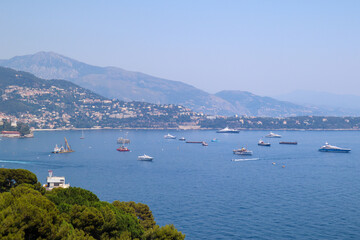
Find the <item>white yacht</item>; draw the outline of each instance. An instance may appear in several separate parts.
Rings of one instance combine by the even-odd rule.
[[[154,158],[145,154],[144,155],[138,156],[138,160],[143,161],[152,161],[153,159]]]
[[[333,146],[331,145],[326,142],[324,146],[320,147],[319,151],[324,152],[332,152],[347,153],[351,151],[351,149],[339,148],[341,147]]]
[[[176,136],[174,136],[168,133],[167,135],[164,135],[164,138],[167,139],[176,139]]]
[[[274,132],[270,132],[269,134],[264,137],[271,138],[280,138],[283,136],[273,133]]]
[[[234,129],[230,129],[232,128],[224,127],[226,128],[217,131],[217,133],[238,133],[241,131]]]

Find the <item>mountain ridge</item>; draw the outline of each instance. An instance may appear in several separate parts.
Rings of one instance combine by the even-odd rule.
[[[141,101],[162,104],[166,104],[170,103],[183,105],[191,108],[196,111],[203,111],[214,114],[233,114],[233,109],[231,105],[225,101],[213,95],[207,93],[188,84],[176,81],[159,78],[146,74],[138,72],[127,71],[123,69],[115,67],[100,67],[94,66],[51,52],[41,52],[31,55],[19,56],[6,60],[0,60],[0,65],[18,70],[30,72],[41,78],[48,79],[65,79],[73,82],[81,86],[89,89],[109,98],[115,98],[126,101]]]
[[[178,81],[164,79],[139,72],[128,71],[117,67],[100,67],[87,64],[53,52],[38,52],[38,53],[21,56],[17,56],[7,60],[0,60],[0,65],[18,70],[30,72],[38,77],[46,79],[66,79],[80,86],[88,89],[108,98],[126,101],[139,101],[160,104],[175,104],[184,106],[190,108],[194,111],[201,112],[212,115],[246,115],[275,117],[309,115],[328,115],[324,109],[312,106],[304,106],[268,97],[263,97],[252,94],[246,94],[242,91],[238,91],[235,95],[229,91],[224,91],[214,94],[208,93],[189,84]],[[337,115],[345,115],[340,111],[332,111],[331,113]],[[236,94],[238,99],[233,99]]]

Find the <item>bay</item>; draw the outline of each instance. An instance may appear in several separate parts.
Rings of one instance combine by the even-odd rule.
[[[84,131],[85,139],[80,139],[82,131],[68,131],[36,132],[34,139],[10,139],[2,138],[0,142],[0,166],[8,168],[25,168],[37,174],[39,181],[45,183],[48,170],[53,170],[55,176],[65,176],[70,185],[92,190],[101,200],[111,202],[115,200],[141,202],[149,205],[159,225],[173,224],[186,235],[187,239],[360,239],[360,171],[359,131],[276,131],[284,137],[280,139],[268,139],[262,138],[269,132],[261,131],[242,131],[238,134],[218,134],[213,131],[115,130],[98,130],[96,131]],[[317,151],[327,140],[330,144],[353,149],[349,154],[324,153]],[[67,154],[50,154],[55,144],[63,144],[65,136],[76,152]],[[118,152],[116,138],[126,136],[131,139],[130,152]],[[200,144],[188,144],[182,141],[162,138],[167,132],[178,137],[184,136],[188,141],[205,141],[210,144],[206,148]],[[253,156],[241,157],[232,154],[232,150],[245,146],[254,152]],[[138,161],[136,156],[145,154],[155,157],[153,162]],[[256,146],[260,138],[272,143],[271,147]],[[299,145],[279,145],[278,141],[297,141]],[[214,138],[218,138],[218,142],[210,142]]]

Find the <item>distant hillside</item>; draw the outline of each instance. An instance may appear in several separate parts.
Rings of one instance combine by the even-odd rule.
[[[99,67],[93,66],[50,52],[40,52],[33,55],[20,56],[12,58],[8,60],[0,60],[0,65],[18,70],[30,72],[39,77],[46,79],[64,79],[69,80],[81,86],[89,89],[109,98],[115,98],[126,101],[140,101],[163,104],[179,104],[190,108],[196,111],[201,111],[214,114],[234,114],[232,105],[222,99],[207,93],[190,85],[180,82],[163,79],[137,72],[133,72],[113,67]]]
[[[360,102],[360,96],[345,94],[336,94],[324,92],[313,91],[297,90],[299,91],[294,91],[290,93],[276,96],[274,97],[281,100],[290,101],[298,104],[307,105],[311,105],[320,106],[330,112],[341,112],[345,115],[355,115],[360,116],[360,104],[356,104]]]
[[[213,115],[225,115],[229,116],[234,115],[267,116],[279,117],[284,116],[307,115],[332,115],[336,116],[353,115],[358,115],[353,112],[338,108],[306,106],[291,103],[291,99],[286,99],[290,102],[279,101],[268,97],[261,97],[247,92],[237,91],[223,91],[214,95],[206,92],[184,83],[177,81],[173,81],[152,76],[143,73],[127,71],[120,68],[112,67],[99,67],[86,64],[52,52],[40,52],[35,54],[15,57],[8,60],[0,60],[0,66],[4,66],[23,71],[31,72],[38,77],[46,79],[66,79],[80,86],[91,90],[99,94],[108,98],[114,98],[125,101],[138,101],[162,104],[173,104],[185,106],[197,112],[202,112]]]
[[[0,104],[0,111],[1,115],[11,119],[19,120],[37,128],[52,128],[93,127],[97,126],[102,127],[152,127],[156,128],[177,127],[181,124],[192,122],[199,115],[181,106],[173,105],[160,105],[141,102],[126,102],[108,99],[91,91],[64,80],[45,80],[36,77],[32,74],[7,68],[0,67],[0,89],[1,93]]]
[[[243,91],[223,91],[216,93],[216,97],[217,96],[229,102],[235,107],[236,111],[239,115],[256,116],[268,116],[272,117],[293,116],[298,116],[318,114],[322,114],[318,109],[306,107],[284,101],[280,101],[273,98],[267,97],[263,97],[255,95],[249,92]]]

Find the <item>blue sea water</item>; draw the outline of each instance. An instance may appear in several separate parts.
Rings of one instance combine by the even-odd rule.
[[[85,131],[85,139],[80,140],[81,131],[36,132],[34,139],[1,139],[0,144],[0,166],[8,168],[25,168],[37,174],[40,182],[44,183],[49,169],[53,170],[55,176],[65,176],[70,185],[90,189],[102,200],[111,202],[115,200],[141,202],[149,205],[159,225],[173,224],[186,235],[187,239],[360,239],[360,140],[358,131],[279,131],[275,133],[283,135],[282,139],[263,139],[272,143],[271,147],[257,146],[257,141],[269,132],[261,131],[243,131],[238,134],[218,134],[213,131],[175,131],[135,130],[126,131],[112,130],[100,130],[96,131]],[[351,148],[352,152],[347,154],[337,153],[322,153],[317,150],[327,141],[333,145]],[[67,154],[50,154],[55,144],[63,144],[63,136],[67,138],[75,152]],[[116,138],[127,135],[131,140],[130,152],[117,152]],[[177,140],[164,139],[163,136],[168,133],[194,141],[206,141],[210,144],[206,148],[200,144],[190,144]],[[242,157],[233,155],[232,150],[243,146],[254,152],[253,156]],[[138,161],[137,156],[145,153],[155,158],[153,162]],[[298,141],[299,145],[278,145],[279,141]],[[218,138],[218,142],[210,142],[214,138]]]

